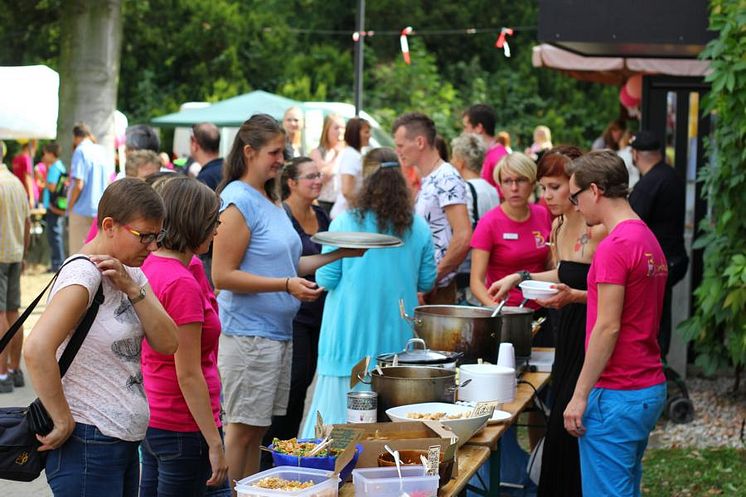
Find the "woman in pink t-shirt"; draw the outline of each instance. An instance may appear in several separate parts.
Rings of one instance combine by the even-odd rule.
[[[472,261],[470,281],[470,287],[473,294],[483,305],[494,306],[495,304],[487,289],[494,282],[506,276],[520,271],[541,272],[549,267],[550,261],[549,239],[552,221],[551,216],[545,207],[528,203],[534,189],[537,173],[536,164],[524,154],[516,152],[502,158],[494,170],[494,179],[501,187],[504,198],[502,203],[482,217],[474,231],[472,238]],[[508,295],[507,305],[516,306],[522,302],[521,290],[513,289]],[[538,305],[531,301],[526,305],[537,310]]]
[[[210,188],[192,178],[175,175],[155,183],[154,188],[162,195],[166,210],[164,228],[167,232],[158,250],[151,254],[142,267],[156,295],[178,327],[178,351],[173,355],[159,354],[143,342],[142,355],[143,380],[151,415],[142,453],[142,476],[140,487],[140,496],[171,495],[203,495],[209,486],[225,485],[227,467],[221,430],[220,409],[221,385],[217,365],[218,342],[221,328],[214,296],[204,277],[204,269],[196,256],[206,252],[218,228],[219,198]]]

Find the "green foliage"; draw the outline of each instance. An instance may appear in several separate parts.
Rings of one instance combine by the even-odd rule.
[[[704,184],[703,190],[711,209],[711,215],[703,221],[700,227],[702,233],[694,247],[704,249],[704,273],[702,283],[695,291],[696,313],[679,327],[686,338],[694,340],[698,354],[697,363],[709,373],[732,364],[738,366],[746,365],[746,258],[742,242],[746,237],[746,216],[742,215],[746,177],[746,52],[746,15],[742,0],[713,0],[711,4],[710,29],[719,33],[719,37],[710,42],[701,56],[712,60],[712,72],[706,79],[713,85],[705,103],[706,109],[714,114],[715,124],[712,140],[706,144],[713,167],[702,170],[699,178]]]
[[[461,114],[471,103],[490,102],[499,112],[499,128],[511,132],[516,150],[529,145],[535,125],[546,124],[552,129],[554,143],[572,143],[586,147],[617,114],[619,109],[616,88],[579,82],[555,71],[531,67],[531,50],[536,41],[538,2],[517,2],[506,0],[423,1],[379,0],[367,2],[365,28],[382,34],[365,39],[364,107],[388,128],[398,114],[418,109],[431,115],[446,139],[461,132]],[[353,101],[353,42],[350,35],[331,32],[354,30],[357,3],[349,0],[127,0],[123,2],[124,30],[118,98],[118,106],[134,124],[177,110],[184,101],[216,101],[258,88],[301,100]],[[59,54],[59,19],[65,2],[53,0],[26,2],[0,0],[0,65],[44,63],[56,68]],[[410,37],[412,65],[403,64],[398,37],[382,33],[396,31],[407,25],[423,31],[476,27],[496,30],[467,36],[463,34],[430,34]],[[494,45],[500,26],[520,27],[510,39],[513,56],[508,59]],[[310,34],[296,29],[316,30]]]
[[[699,496],[711,495],[722,496],[741,496],[746,486],[746,451],[735,449],[717,448],[719,449],[669,449],[647,450],[643,464],[642,494],[648,497]]]

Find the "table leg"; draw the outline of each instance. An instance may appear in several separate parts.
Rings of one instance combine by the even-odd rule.
[[[488,495],[490,496],[499,497],[500,493],[500,483],[501,455],[500,444],[498,443],[495,451],[490,454],[489,465],[489,484]]]

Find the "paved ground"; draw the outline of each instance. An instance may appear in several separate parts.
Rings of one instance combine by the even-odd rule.
[[[13,482],[0,479],[0,496],[7,497],[51,497],[52,495],[43,473],[37,480],[27,483]],[[22,306],[27,306],[43,288],[49,280],[52,275],[44,273],[42,267],[28,269],[22,277]],[[0,406],[22,406],[30,404],[36,396],[26,374],[26,387],[16,388],[12,394],[0,394]],[[24,326],[24,333],[29,333],[44,308],[45,299],[42,300]]]

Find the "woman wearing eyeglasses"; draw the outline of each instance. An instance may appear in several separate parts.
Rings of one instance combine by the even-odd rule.
[[[273,416],[272,426],[265,437],[265,443],[271,443],[273,438],[287,439],[297,437],[302,418],[306,396],[306,391],[311,383],[316,369],[319,336],[326,292],[324,291],[317,300],[310,302],[302,302],[300,308],[293,321],[293,344],[290,391],[286,416]],[[280,182],[281,195],[283,206],[300,238],[302,245],[302,256],[316,255],[321,253],[321,245],[314,243],[310,238],[318,232],[328,231],[330,220],[323,208],[314,204],[322,189],[323,175],[317,163],[307,157],[298,157],[286,163],[283,169]],[[306,277],[309,281],[315,282],[315,276],[311,274]]]
[[[221,385],[217,365],[218,342],[221,329],[216,301],[198,256],[206,252],[218,229],[219,198],[209,187],[193,178],[171,175],[155,182],[154,187],[162,197],[166,208],[165,227],[167,233],[157,250],[149,256],[143,266],[154,292],[178,327],[177,335],[179,346],[175,354],[161,354],[145,343],[142,356],[143,378],[151,413],[147,434],[142,447],[142,478],[140,484],[140,496],[204,495],[208,486],[216,486],[226,481],[227,465],[223,445],[220,415],[220,397]]]
[[[493,283],[508,275],[517,273],[524,274],[543,271],[548,267],[550,252],[548,244],[552,220],[546,208],[529,202],[536,181],[537,167],[533,160],[521,153],[515,152],[502,158],[494,171],[495,182],[500,185],[504,199],[502,203],[481,218],[472,236],[472,261],[470,281],[470,287],[473,294],[483,305],[492,306],[496,304],[486,289]],[[507,306],[518,306],[523,299],[519,289],[511,289],[507,296]],[[528,301],[527,306],[536,309],[540,307],[532,301]]]
[[[544,198],[551,213],[556,216],[552,230],[553,249],[552,270],[530,274],[532,279],[556,283],[558,293],[549,299],[536,301],[542,306],[559,309],[559,321],[554,363],[552,370],[552,388],[554,400],[548,422],[544,445],[538,496],[578,497],[582,496],[578,439],[568,433],[564,427],[563,414],[574,392],[575,386],[583,364],[585,353],[587,275],[597,246],[606,235],[606,229],[601,225],[588,227],[583,217],[575,208],[577,197],[570,194],[568,167],[572,160],[582,156],[581,151],[575,147],[559,146],[544,154],[538,165],[538,175]],[[498,302],[510,291],[522,281],[520,275],[510,274],[492,284],[488,292]]]
[[[63,267],[53,287],[45,310],[26,341],[24,355],[35,390],[54,423],[54,429],[47,436],[39,436],[42,451],[50,451],[46,463],[46,476],[55,496],[138,496],[139,470],[138,448],[148,426],[149,410],[143,384],[140,359],[143,337],[154,351],[172,355],[177,349],[176,326],[159,302],[140,267],[165,234],[162,230],[164,207],[159,195],[143,181],[126,178],[111,184],[104,192],[98,207],[99,232],[77,255],[86,255],[91,261],[76,260]],[[100,284],[102,285],[104,300],[90,329],[68,371],[61,381],[56,356],[91,304]]]

